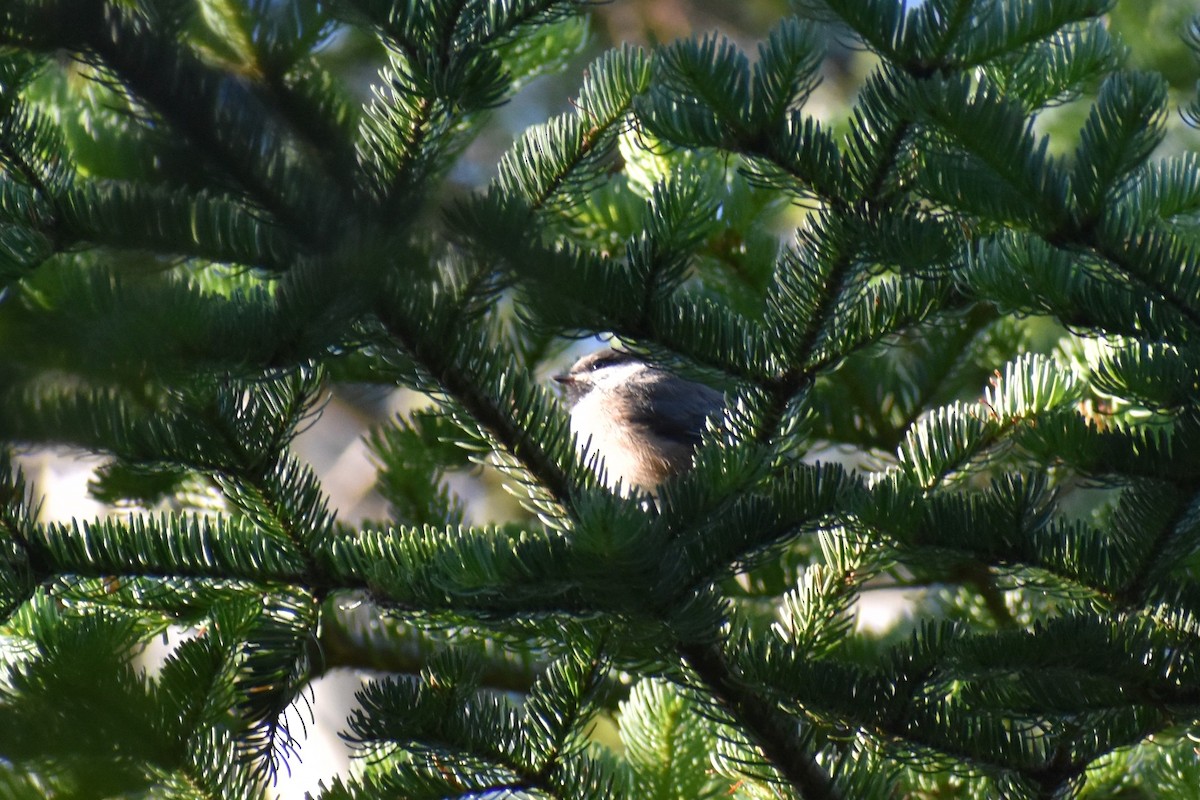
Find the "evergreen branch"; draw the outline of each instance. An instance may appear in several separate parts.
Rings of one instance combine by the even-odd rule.
[[[944,60],[952,47],[958,42],[969,21],[975,22],[980,11],[976,6],[976,0],[953,0],[948,4],[952,7],[947,10],[947,3],[935,1],[915,10],[915,18],[913,28],[913,38],[921,41],[924,63],[912,70],[927,74],[931,73],[944,64]],[[926,54],[928,47],[932,47],[932,51]]]
[[[718,744],[715,728],[703,715],[699,700],[677,685],[661,679],[644,678],[633,686],[630,697],[620,705],[621,741],[626,749],[626,757],[635,772],[634,797],[664,800],[673,796],[693,800],[715,800],[731,791],[717,776],[711,775],[710,754]]]
[[[965,175],[978,174],[992,182],[1005,195],[995,198],[979,198],[980,203],[996,203],[1003,222],[1027,225],[1035,230],[1052,231],[1069,217],[1066,174],[1047,153],[1048,137],[1035,142],[1031,121],[1019,106],[999,94],[998,89],[986,82],[974,83],[965,76],[946,79],[931,78],[914,84],[908,96],[932,131],[947,139],[971,157]],[[973,194],[965,186],[956,193],[957,200],[970,203]],[[936,183],[946,173],[936,173],[920,185],[929,184],[936,191]]]
[[[1015,5],[989,0],[985,11],[981,13],[972,8],[975,24],[966,30],[966,35],[946,40],[939,49],[940,57],[928,65],[934,69],[950,69],[963,70],[995,61],[1001,56],[1051,38],[1054,34],[1071,25],[1097,20],[1114,6],[1114,0],[1059,0]]]
[[[311,578],[297,552],[268,537],[262,537],[254,527],[231,519],[162,515],[158,517],[134,516],[122,521],[110,519],[87,522],[56,523],[35,530],[36,537],[29,543],[40,554],[41,580],[68,574],[83,577],[146,577],[173,580],[206,579],[211,581],[242,580],[258,583],[307,581]]]
[[[238,602],[221,604],[215,610],[209,627],[202,636],[182,642],[166,660],[159,677],[157,691],[166,712],[162,715],[172,737],[181,742],[180,764],[177,769],[190,791],[203,798],[253,798],[261,792],[261,771],[251,768],[243,762],[231,735],[223,730],[225,721],[237,702],[235,684],[239,670],[243,669],[245,641],[254,635],[253,626],[263,607],[258,597],[247,597]]]
[[[685,530],[677,532],[666,562],[677,565],[673,582],[661,581],[674,593],[670,600],[677,603],[700,588],[714,583],[733,570],[744,571],[761,558],[803,535],[835,525],[848,501],[863,489],[858,479],[835,464],[777,466],[766,474],[765,464],[760,465],[738,464],[748,485],[718,485],[719,491],[713,491],[712,471],[739,473],[729,461],[698,465],[699,478],[709,477],[709,483],[686,486],[673,486],[664,494],[663,519]],[[702,503],[687,497],[686,489],[698,494],[702,485],[707,496]],[[693,512],[695,517],[679,515],[678,506]],[[763,456],[751,453],[747,461]]]
[[[596,643],[585,643],[583,648],[552,664],[538,679],[527,696],[524,707],[528,745],[533,752],[533,765],[537,768],[530,781],[536,785],[553,785],[566,764],[575,758],[584,747],[583,728],[591,714],[606,664],[604,653],[606,636]]]
[[[279,462],[262,471],[216,473],[215,478],[228,498],[259,527],[279,540],[288,542],[295,553],[302,554],[308,571],[319,587],[331,580],[326,567],[317,557],[317,543],[331,534],[335,519],[327,508],[327,501],[311,468],[297,464],[289,458],[280,458]]]
[[[369,433],[367,441],[379,465],[376,487],[390,504],[392,518],[400,523],[416,525],[462,524],[464,516],[463,502],[442,483],[446,469],[467,466],[469,462],[463,448],[455,446],[463,441],[449,420],[431,409],[411,414],[409,419],[398,417],[389,424],[379,426]]]
[[[1200,154],[1188,152],[1176,157],[1169,157],[1143,164],[1131,175],[1131,179],[1126,183],[1129,211],[1139,219],[1152,221],[1156,219],[1171,223],[1183,221],[1200,211]]]
[[[418,674],[429,665],[439,647],[444,647],[447,643],[427,635],[419,628],[405,626],[385,618],[380,626],[377,620],[365,621],[353,612],[331,613],[327,610],[323,615],[317,646],[321,653],[320,674],[326,674],[337,669],[347,669],[410,675]],[[523,694],[528,692],[546,665],[541,660],[528,655],[495,653],[486,651],[484,664],[479,673],[479,685],[486,689]],[[387,634],[381,637],[377,627],[383,627]]]
[[[432,766],[446,783],[482,792],[509,786],[541,791],[555,798],[602,796],[607,782],[595,769],[597,764],[578,752],[567,753],[554,746],[548,751],[538,745],[546,732],[561,729],[568,737],[581,743],[579,726],[597,686],[598,668],[585,669],[581,675],[560,662],[541,678],[520,713],[503,697],[477,694],[478,666],[463,655],[447,652],[423,672],[419,681],[375,684],[358,693],[362,707],[351,716],[352,741],[376,749],[392,744],[404,745],[412,757],[399,767],[405,777],[414,778]],[[545,707],[544,692],[570,695],[557,697],[554,707]],[[570,768],[558,762],[559,757],[570,759]],[[552,721],[542,716],[547,713],[555,715]]]
[[[512,85],[512,76],[504,72],[496,50],[518,31],[533,23],[561,19],[585,4],[578,0],[525,0],[480,6],[464,0],[427,9],[411,9],[377,23],[394,36],[400,50],[391,59],[391,69],[383,74],[388,90],[374,89],[376,97],[365,120],[362,140],[374,162],[376,191],[383,203],[381,218],[391,220],[412,200],[414,187],[434,174],[439,161],[458,150],[450,138],[465,131],[464,118],[497,105]]]
[[[959,403],[937,409],[910,428],[899,450],[899,467],[925,489],[931,489],[983,452],[1001,442],[1021,425],[1034,425],[1040,415],[1048,415],[1069,407],[1079,398],[1081,392],[1072,373],[1060,368],[1054,361],[1027,354],[996,371],[990,387],[980,404],[974,407]]]
[[[1167,87],[1161,76],[1130,72],[1117,72],[1106,79],[1082,131],[1080,143],[1077,149],[1072,187],[1080,207],[1083,228],[1088,227],[1089,221],[1103,214],[1106,201],[1119,181],[1143,164],[1165,135]]]
[[[817,83],[821,52],[814,29],[790,19],[772,29],[768,41],[760,45],[759,59],[751,77],[746,57],[728,40],[711,35],[698,42],[680,42],[659,54],[648,94],[638,99],[637,116],[650,132],[673,144],[694,147],[712,147],[741,154],[749,160],[749,176],[767,186],[779,186],[800,194],[813,193],[827,204],[842,204],[842,167],[837,146],[817,122],[799,112]]]
[[[287,715],[294,703],[304,702],[303,694],[312,676],[313,641],[320,622],[320,607],[318,599],[304,591],[296,592],[273,592],[262,605],[244,645],[244,655],[236,686],[239,694],[238,712],[246,724],[244,729],[238,732],[237,743],[242,753],[261,765],[259,772],[273,771],[295,750],[297,741],[289,726]]]
[[[779,708],[739,680],[717,645],[697,642],[680,644],[678,648],[683,660],[695,673],[721,705],[746,731],[780,775],[793,786],[804,800],[838,800],[842,795],[827,772],[822,768],[797,731],[797,725]]]
[[[193,739],[206,732],[206,728],[228,711],[232,704],[228,689],[237,674],[239,647],[249,633],[258,610],[251,599],[240,599],[240,602],[222,604],[215,611],[210,630],[203,636],[181,642],[165,661],[159,679],[159,689],[167,703],[179,714],[169,720],[184,737]],[[201,691],[195,691],[197,676],[203,681]]]
[[[578,484],[530,431],[516,424],[508,408],[501,407],[492,396],[482,390],[473,370],[466,369],[461,359],[469,354],[464,352],[455,353],[442,342],[435,342],[429,331],[420,329],[393,309],[381,309],[381,317],[385,326],[402,348],[409,353],[435,385],[460,405],[473,421],[489,432],[501,447],[520,462],[557,503],[564,507],[571,507]],[[498,364],[493,352],[481,360],[482,364]],[[498,366],[510,367],[512,361]]]
[[[55,201],[56,195],[41,174],[30,161],[30,151],[14,146],[13,129],[17,127],[21,118],[13,108],[6,109],[3,118],[0,122],[0,162],[10,169],[14,169],[22,177],[25,184],[33,188],[42,201],[51,204]]]
[[[812,225],[804,235],[822,264],[822,286],[803,326],[787,347],[793,356],[792,366],[778,376],[769,390],[774,399],[772,407],[764,417],[757,436],[761,442],[768,440],[784,417],[785,410],[794,397],[810,387],[815,377],[809,367],[822,332],[831,323],[834,310],[853,278],[856,246],[853,242],[858,220],[872,217],[871,209],[885,206],[888,201],[882,190],[899,157],[901,146],[907,135],[909,123],[880,116],[885,138],[868,148],[872,158],[866,162],[867,172],[858,177],[857,184],[862,187],[843,207],[821,212],[820,223]],[[879,114],[892,99],[891,92],[899,90],[888,86],[886,76],[881,76],[855,111],[864,121],[868,113]],[[858,144],[861,150],[867,144],[860,140]]]
[[[772,398],[771,406],[764,415],[756,436],[758,442],[765,443],[773,438],[793,398],[811,386],[815,376],[808,368],[823,329],[829,324],[838,301],[852,279],[855,247],[850,240],[843,220],[822,211],[826,227],[813,226],[810,241],[819,242],[823,269],[822,284],[812,309],[795,339],[786,345],[793,356],[791,363],[772,383],[768,390]]]
[[[1174,566],[1174,562],[1166,562],[1167,555],[1172,555],[1169,544],[1182,535],[1189,535],[1195,505],[1200,499],[1200,482],[1194,479],[1179,486],[1185,494],[1174,499],[1174,505],[1169,510],[1163,523],[1152,540],[1145,543],[1145,549],[1138,553],[1139,562],[1136,569],[1123,584],[1113,589],[1112,596],[1118,608],[1125,609],[1144,604],[1147,593],[1166,568]]]
[[[991,80],[1007,95],[1021,100],[1027,112],[1066,102],[1081,93],[1084,88],[1120,67],[1121,59],[1117,47],[1102,20],[1093,20],[1085,24],[1062,30],[1045,40],[1029,46],[1005,58],[981,67]]]
[[[1196,784],[1190,749],[1139,745],[1149,735],[1178,742],[1200,716],[1200,583],[1200,408],[1194,396],[1200,311],[1200,173],[1190,157],[1147,162],[1169,124],[1161,79],[1120,71],[1122,14],[1101,21],[1112,0],[799,0],[849,24],[884,60],[861,91],[841,142],[802,111],[822,68],[815,30],[791,21],[775,26],[754,64],[719,36],[597,61],[571,114],[521,138],[489,193],[451,212],[464,251],[425,219],[453,158],[519,80],[582,36],[583,23],[537,31],[586,6],[579,0],[343,0],[350,28],[365,28],[391,55],[376,104],[361,118],[346,108],[335,78],[365,39],[325,27],[325,3],[234,0],[194,4],[177,0],[12,0],[0,10],[0,42],[47,56],[0,53],[0,437],[32,443],[65,442],[117,455],[92,485],[100,502],[212,503],[214,482],[232,515],[167,514],[37,526],[21,476],[0,462],[0,626],[12,644],[0,681],[0,792],[27,769],[44,792],[252,797],[264,788],[255,768],[290,745],[285,707],[338,658],[391,665],[402,677],[366,689],[353,734],[381,757],[327,792],[330,800],[524,793],[558,798],[793,793],[809,799],[962,792],[1040,797],[1151,786],[1172,797]],[[559,406],[533,375],[568,335],[600,331],[681,376],[738,379],[685,474],[670,477],[645,503],[603,490]],[[316,392],[318,377],[278,371],[310,357],[333,364],[336,379],[399,383],[432,396],[437,423],[391,426],[376,442],[398,525],[338,526],[315,475],[286,452]],[[958,623],[918,626],[907,644],[852,631],[852,604],[880,570],[931,587],[916,608]],[[473,461],[497,465],[531,514],[501,526],[464,526],[442,476]],[[611,658],[637,682],[619,717],[624,750],[602,754],[584,734]],[[1101,86],[1073,160],[1059,159],[1058,129],[1032,126],[1043,107]],[[138,674],[128,655],[166,624],[204,619],[207,628],[173,653],[158,679]],[[817,206],[782,256],[774,228],[789,200]],[[339,593],[372,598],[360,632],[335,617]],[[329,638],[331,661],[313,664],[321,624]],[[651,689],[660,673],[685,687],[673,696]],[[95,69],[67,66],[51,52],[86,58]],[[567,653],[538,680],[531,664]],[[807,462],[852,459],[860,472]],[[484,651],[471,666],[460,644]]]
[[[607,603],[598,602],[595,596],[584,597],[563,538],[544,530],[536,536],[519,531],[500,529],[428,529],[419,530],[363,531],[355,535],[332,538],[324,545],[327,559],[334,568],[338,587],[370,589],[372,598],[385,608],[421,619],[448,619],[456,624],[499,623],[516,622],[531,613],[560,620],[566,617],[587,618],[599,608],[608,608],[629,598],[610,597]]]
[[[752,92],[753,104],[750,117],[761,130],[774,125],[787,117],[790,110],[803,106],[819,82],[818,72],[824,54],[818,43],[818,32],[811,26],[800,23],[794,18],[787,18],[770,30],[767,41],[759,45],[759,61],[754,65],[752,77]]]
[[[139,639],[137,629],[130,617],[104,612],[81,616],[78,611],[56,609],[43,598],[29,610],[38,623],[36,635],[24,637],[28,657],[6,663],[4,701],[0,705],[0,747],[8,763],[36,773],[47,758],[55,764],[55,772],[77,779],[86,773],[87,784],[117,794],[144,792],[151,788],[153,771],[177,768],[183,754],[178,739],[164,730],[154,692],[132,663]],[[96,769],[114,751],[124,754],[139,769]]]
[[[840,22],[852,31],[857,38],[885,59],[897,63],[902,63],[905,59],[909,45],[907,41],[907,5],[886,0],[800,0],[798,6],[807,14],[823,21]]]
[[[411,97],[401,83],[404,73],[393,60],[392,72],[380,72],[389,88],[385,91],[374,86],[375,99],[368,107],[361,124],[359,160],[367,177],[375,182],[375,192],[386,205],[397,205],[403,202],[406,189],[417,184],[424,175],[416,174],[415,167],[423,157],[428,158],[430,147],[427,142],[434,134],[433,126],[438,104],[426,96]],[[368,155],[376,162],[362,163]]]
[[[1142,289],[1177,313],[1195,330],[1200,330],[1200,308],[1192,295],[1186,293],[1186,287],[1178,287],[1170,277],[1147,270],[1155,266],[1155,259],[1146,256],[1170,257],[1171,252],[1139,252],[1138,248],[1153,248],[1161,242],[1149,230],[1133,241],[1117,239],[1122,234],[1120,220],[1116,224],[1091,226],[1080,229],[1066,228],[1046,238],[1053,246],[1082,247],[1095,253],[1117,269],[1128,284]],[[1180,270],[1184,274],[1172,276],[1176,279],[1189,277],[1186,270]],[[1176,261],[1176,270],[1181,262]],[[1143,258],[1147,263],[1143,267]]]
[[[264,81],[268,100],[279,112],[281,117],[306,144],[305,152],[320,162],[324,173],[332,177],[346,196],[354,194],[358,187],[358,171],[352,133],[357,127],[361,115],[337,81],[311,58],[284,72],[272,69],[265,70]]]
[[[564,115],[544,128],[538,126],[530,129],[501,160],[497,176],[491,184],[511,196],[520,193],[529,211],[536,212],[558,197],[564,187],[571,186],[579,198],[585,196],[587,184],[601,179],[603,159],[607,156],[634,103],[647,89],[650,77],[650,61],[642,51],[628,47],[606,53],[589,66],[575,106],[576,112],[573,116]]]
[[[38,531],[34,522],[36,509],[30,509],[31,493],[20,470],[14,468],[7,450],[0,447],[0,625],[32,598],[40,581],[40,576],[48,572],[40,558],[41,554],[34,543]]]
[[[966,305],[960,295],[957,299],[948,281],[935,278],[914,280],[877,279],[852,295],[848,290],[833,311],[831,321],[822,332],[808,366],[809,371],[815,375],[837,367],[845,359],[889,337],[900,337],[922,325],[935,313],[953,311],[955,305]]]
[[[322,204],[339,195],[330,182],[294,155],[291,133],[273,116],[251,84],[203,64],[198,57],[176,46],[170,32],[156,30],[129,10],[106,3],[83,3],[71,6],[76,19],[57,46],[94,52],[136,93],[249,192],[251,196],[286,224],[293,237],[310,245],[323,242],[319,232],[326,230],[327,211]],[[325,187],[326,191],[299,197],[294,190],[298,186]],[[311,204],[314,196],[322,198],[319,204]]]
[[[733,143],[731,149],[747,159],[746,171],[751,179],[768,187],[780,187],[800,195],[813,195],[822,203],[841,213],[848,213],[843,188],[846,177],[841,152],[830,133],[817,121],[792,110],[772,134],[757,141]],[[778,180],[775,172],[787,177],[786,181]]]
[[[952,312],[899,334],[894,341],[859,351],[819,376],[804,404],[814,423],[810,433],[825,441],[845,443],[879,452],[895,452],[909,428],[930,409],[931,398],[940,404],[978,392],[978,388],[992,372],[993,354],[980,364],[980,354],[995,348],[998,335],[1012,336],[1011,321],[1001,320],[998,325],[994,307],[976,303],[966,312]],[[1000,358],[1008,354],[1000,347]]]
[[[766,357],[763,338],[753,321],[731,312],[726,306],[684,291],[665,292],[672,276],[678,281],[688,254],[667,242],[640,236],[627,243],[627,263],[579,252],[567,245],[552,245],[515,237],[513,231],[523,230],[504,223],[527,219],[510,213],[484,221],[478,213],[469,221],[475,241],[495,242],[510,264],[537,285],[520,297],[536,313],[537,321],[557,331],[612,331],[632,346],[683,355],[686,359],[741,380],[762,383]],[[686,233],[686,224],[677,229]],[[672,224],[687,223],[676,219]]]
[[[977,636],[964,628],[927,626],[907,645],[896,646],[872,669],[826,661],[802,660],[781,641],[753,653],[750,678],[772,695],[789,698],[789,705],[818,723],[831,718],[859,728],[897,750],[897,757],[924,762],[947,759],[1017,776],[1055,775],[1055,754],[1061,746],[1074,747],[1080,761],[1087,763],[1171,723],[1163,705],[1195,703],[1195,688],[1179,686],[1177,679],[1149,677],[1140,660],[1167,658],[1174,647],[1169,638],[1143,628],[1106,625],[1090,616],[1062,618],[1034,631],[1010,630]],[[1099,739],[1082,733],[1094,721],[1120,715],[1124,718]],[[1030,741],[1017,732],[1026,727],[1039,729],[1038,740]],[[965,739],[958,733],[968,723],[973,735]]]
[[[981,238],[971,250],[961,278],[976,296],[986,295],[1003,310],[1031,311],[1052,315],[1073,329],[1152,340],[1172,341],[1179,338],[1182,331],[1198,330],[1180,309],[1173,308],[1171,303],[1159,302],[1158,292],[1138,277],[1123,282],[1111,267],[1085,247],[1057,248],[1040,238],[1009,232]],[[1015,284],[1027,287],[1017,292]]]
[[[1135,340],[1106,348],[1099,356],[1091,371],[1091,381],[1098,391],[1114,396],[1128,399],[1163,415],[1173,416],[1185,413],[1194,400],[1192,394],[1184,388],[1200,380],[1200,361],[1189,353],[1190,348],[1184,348],[1164,343],[1139,342]]]
[[[503,0],[497,3],[489,3],[485,5],[486,13],[480,20],[478,29],[482,35],[482,40],[488,43],[513,37],[523,28],[538,24],[547,24],[583,10],[593,4],[594,0]]]
[[[932,411],[907,431],[898,451],[900,463],[899,468],[909,475],[924,489],[932,489],[985,451],[1003,441],[1005,437],[1015,426],[1016,422],[998,419],[995,411],[985,412],[982,404],[975,405],[956,404]]]
[[[123,181],[81,181],[58,197],[56,205],[59,210],[55,235],[60,248],[77,241],[122,248],[146,248],[161,253],[264,268],[281,273],[288,270],[297,257],[293,241],[278,228],[259,217],[256,211],[235,199],[187,189],[170,189]]]
[[[535,126],[529,129],[502,160],[494,184],[499,190],[511,196],[520,196],[532,214],[541,211],[567,188],[574,190],[569,195],[574,201],[586,196],[586,182],[597,180],[599,170],[594,167],[580,178],[571,178],[584,167],[598,162],[611,147],[611,131],[619,118],[584,129],[585,120],[570,114],[559,117],[544,126]]]
[[[1082,525],[1050,522],[1050,501],[1044,481],[1011,479],[995,482],[987,491],[966,493],[956,487],[921,495],[893,480],[879,484],[856,514],[855,521],[887,540],[902,561],[916,564],[922,551],[948,557],[949,570],[937,570],[938,580],[951,579],[975,584],[999,622],[1011,615],[994,592],[994,577],[982,565],[999,570],[1020,581],[1024,570],[1033,586],[1044,586],[1049,575],[1062,595],[1089,597],[1116,606],[1114,590],[1128,572],[1133,548],[1109,532]],[[969,542],[954,534],[956,525],[968,525],[976,532]]]
[[[1053,314],[1068,325],[1103,333],[1176,342],[1188,331],[1200,331],[1200,311],[1187,291],[1198,279],[1189,266],[1180,271],[1179,263],[1188,264],[1189,245],[1176,238],[1140,226],[1135,241],[1119,239],[1132,226],[1132,218],[1120,216],[1088,229],[1065,227],[1042,239],[1009,234],[981,240],[971,254],[964,277],[978,290],[988,287],[994,297],[1007,303],[1011,294],[1004,289],[1004,280],[1012,280],[1012,273],[1000,278],[1000,271],[1011,271],[1028,278],[1038,291],[1027,296],[1037,299],[1037,310]]]

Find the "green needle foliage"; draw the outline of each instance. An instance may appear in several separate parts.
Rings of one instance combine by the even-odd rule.
[[[5,0],[0,18],[0,797],[261,798],[292,748],[313,680],[335,667],[373,670],[342,732],[364,758],[313,797],[762,798],[1196,798],[1200,725],[1200,159],[1194,151],[1200,106],[1178,57],[1164,78],[1144,35],[1123,39],[1112,0],[803,0],[750,53],[720,34],[605,52],[581,73],[570,110],[518,135],[486,188],[465,193],[453,173],[494,110],[537,73],[564,66],[588,37],[586,0]],[[572,440],[563,407],[541,377],[562,366],[568,341],[599,334],[724,390],[727,402],[688,471],[649,497],[610,494]],[[349,383],[415,389],[426,401],[369,434],[389,520],[339,520],[313,470],[290,449],[330,393]],[[92,494],[125,512],[96,520],[45,520],[14,455],[48,445],[105,455]],[[526,509],[479,525],[445,479],[484,463]],[[829,49],[852,45],[869,66],[846,113],[820,110]],[[862,599],[903,588],[912,618],[879,634],[855,624]],[[355,47],[378,71],[365,93],[337,55]],[[139,654],[168,629],[188,632],[150,672]],[[1200,18],[1171,46],[1200,58]]]

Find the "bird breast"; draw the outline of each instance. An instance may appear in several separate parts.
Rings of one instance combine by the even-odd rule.
[[[613,413],[614,403],[603,390],[593,390],[578,401],[571,413],[571,428],[576,437],[578,448],[590,458],[598,456],[603,460],[604,482],[610,488],[616,490],[619,482],[621,491],[626,494],[634,487],[650,492],[669,475],[688,467],[692,456],[692,448],[676,442],[663,441],[653,437],[643,424],[629,417]]]

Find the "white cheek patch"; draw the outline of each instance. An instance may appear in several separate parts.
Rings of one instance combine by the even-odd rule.
[[[604,367],[591,373],[591,381],[597,389],[610,390],[627,382],[638,372],[645,369],[645,365],[637,362],[617,364]]]
[[[642,458],[637,451],[636,443],[630,439],[628,428],[616,422],[617,418],[604,406],[606,399],[603,392],[594,389],[586,395],[573,407],[570,419],[570,427],[576,438],[576,446],[581,453],[586,452],[589,459],[602,459],[607,485],[614,489],[617,481],[621,480],[627,490],[631,481],[637,481],[642,471]]]

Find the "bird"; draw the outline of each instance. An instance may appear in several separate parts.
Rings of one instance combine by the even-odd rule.
[[[626,495],[636,488],[651,494],[669,477],[689,469],[707,419],[720,412],[724,405],[724,395],[710,387],[681,377],[628,352],[606,348],[580,358],[566,372],[555,376],[570,411],[570,426],[580,451],[601,456],[605,468],[600,475],[610,489]]]

